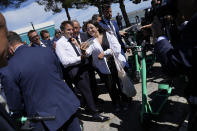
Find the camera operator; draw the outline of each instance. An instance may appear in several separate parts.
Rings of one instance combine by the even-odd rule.
[[[197,74],[197,69],[194,69],[197,67],[197,63],[195,59],[197,55],[197,5],[197,1],[195,0],[176,0],[175,3],[177,11],[179,11],[178,13],[182,14],[188,22],[184,27],[181,32],[179,39],[178,41],[177,39],[176,48],[175,46],[173,47],[165,36],[160,36],[162,35],[161,24],[156,16],[155,18],[154,16],[154,20],[152,24],[152,29],[153,35],[157,36],[157,40],[155,44],[155,49],[154,47],[155,52],[158,56],[158,58],[165,70],[171,73],[184,74],[188,75],[189,81],[189,86],[186,90],[186,91],[188,98],[188,102],[191,108],[188,123],[188,131],[192,131],[197,130],[197,89],[194,84],[194,83],[197,79],[193,74]]]

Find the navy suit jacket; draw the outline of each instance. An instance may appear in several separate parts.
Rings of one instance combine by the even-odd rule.
[[[41,41],[46,47],[50,47],[51,49],[52,45],[52,41],[50,40],[41,40]],[[32,43],[31,47],[39,47],[41,46],[35,43]]]
[[[180,39],[178,43],[177,42],[176,47],[174,47],[170,44],[168,40],[164,39],[160,41],[155,44],[155,48],[154,50],[162,64],[169,72],[174,73],[183,74],[187,74],[189,78],[190,82],[190,87],[188,90],[188,95],[190,95],[197,96],[197,90],[195,82],[197,81],[197,77],[194,76],[197,74],[197,59],[196,61],[197,55],[197,14],[195,14],[192,18],[186,25],[181,32]]]
[[[80,34],[81,42],[85,42],[86,41],[90,38],[86,32],[80,32]]]
[[[125,51],[125,43],[123,42],[119,32],[119,28],[115,20],[113,20],[111,21],[114,27],[116,32],[117,38],[120,44],[122,49]],[[110,30],[108,26],[109,20],[106,19],[102,19],[99,23],[105,30]]]
[[[55,116],[57,120],[49,121],[44,122],[49,129],[54,131],[61,127],[77,110],[79,106],[79,102],[77,98],[61,77],[61,69],[57,58],[50,48],[45,48],[20,46],[15,52],[8,62],[8,66],[5,68],[7,72],[2,75],[4,75],[2,83],[5,88],[5,92],[10,111],[19,111],[25,109],[27,116],[39,115],[40,116]],[[40,128],[40,123],[33,125]]]

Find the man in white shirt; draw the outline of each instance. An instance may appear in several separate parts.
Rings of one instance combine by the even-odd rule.
[[[90,87],[90,83],[88,71],[88,68],[85,57],[82,55],[81,54],[80,46],[76,39],[72,38],[73,36],[73,25],[71,21],[63,21],[61,24],[60,28],[63,33],[62,37],[56,42],[56,53],[60,61],[64,68],[64,75],[66,78],[64,79],[68,82],[72,82],[79,91],[80,89],[80,91],[86,102],[88,107],[89,107],[90,111],[92,114],[94,119],[101,121],[105,121],[109,119],[108,117],[104,117],[100,115],[99,114],[94,102],[92,94]]]

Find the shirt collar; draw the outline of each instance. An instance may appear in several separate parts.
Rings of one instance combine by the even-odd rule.
[[[108,24],[110,24],[110,21],[112,20],[109,20],[105,18],[104,17],[104,22]]]
[[[24,46],[22,44],[20,45],[19,46],[15,48],[14,52],[16,52],[16,51],[19,47]]]

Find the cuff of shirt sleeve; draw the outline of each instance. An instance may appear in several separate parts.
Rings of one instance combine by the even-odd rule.
[[[80,62],[81,60],[81,56],[79,56],[75,59]]]
[[[157,42],[158,42],[165,39],[168,40],[166,36],[160,36],[159,38],[158,36]]]
[[[104,51],[104,56],[112,54],[112,50],[110,49],[106,49],[108,50]]]

